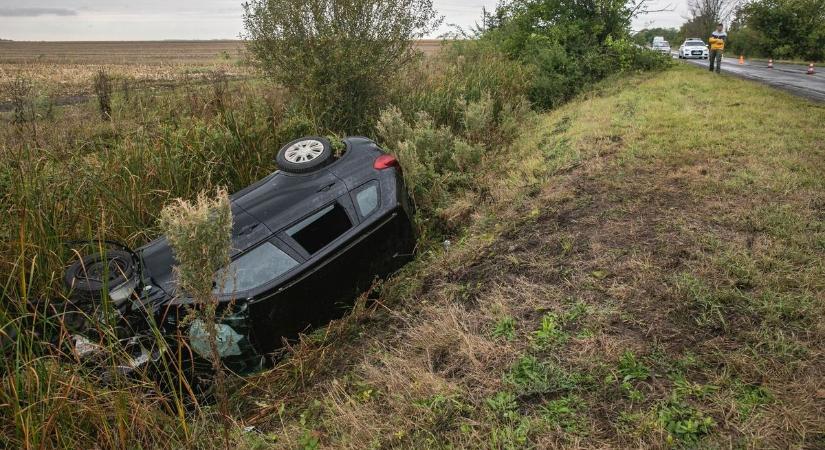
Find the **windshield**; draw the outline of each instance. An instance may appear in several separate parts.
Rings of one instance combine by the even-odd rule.
[[[218,271],[215,277],[217,285],[212,292],[218,294],[230,294],[237,291],[244,291],[261,286],[273,280],[298,265],[297,261],[270,242],[265,242],[232,262],[229,266]]]
[[[666,42],[658,42],[653,44],[654,47],[669,47],[669,44]]]
[[[703,46],[705,45],[704,42],[698,41],[689,41],[685,43],[685,46]]]

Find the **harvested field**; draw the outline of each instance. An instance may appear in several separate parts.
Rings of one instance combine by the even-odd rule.
[[[57,105],[83,100],[91,94],[92,80],[100,70],[104,70],[114,78],[136,84],[140,87],[165,86],[185,82],[200,80],[215,72],[221,72],[230,78],[254,76],[256,72],[249,64],[243,41],[235,40],[218,40],[214,41],[142,41],[96,42],[24,42],[0,41],[0,86],[20,77],[31,81],[39,95],[52,98]],[[415,46],[426,55],[434,55],[442,45],[440,40],[420,40]],[[9,101],[8,94],[0,91],[0,111],[7,109],[3,104]]]
[[[239,41],[161,41],[157,42],[0,42],[0,86],[20,77],[30,81],[40,96],[49,97],[58,104],[81,100],[92,93],[92,79],[100,70],[104,70],[121,84],[125,82],[140,87],[160,86],[202,79],[212,73],[221,72],[230,78],[248,76],[254,72],[245,62],[243,43]],[[0,95],[0,103],[8,101],[7,95]]]
[[[123,64],[127,65],[156,64],[181,65],[198,65],[209,64],[225,60],[237,60],[243,58],[244,46],[242,41],[233,40],[229,41],[150,41],[34,42],[18,42],[6,41],[0,42],[0,64],[30,64],[34,63],[51,64],[107,65]]]

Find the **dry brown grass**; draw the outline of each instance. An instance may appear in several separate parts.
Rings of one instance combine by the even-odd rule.
[[[92,80],[99,70],[104,70],[116,79],[125,79],[138,85],[152,85],[176,83],[189,79],[199,80],[210,72],[220,70],[233,77],[250,75],[252,71],[244,62],[246,58],[243,43],[239,41],[177,41],[125,42],[0,42],[0,85],[21,76],[33,80],[41,94],[56,97],[89,95]],[[0,97],[0,102],[9,100]]]
[[[0,86],[20,77],[30,80],[35,83],[41,94],[56,97],[84,96],[90,94],[91,81],[100,70],[104,70],[116,79],[125,79],[140,86],[150,86],[174,84],[189,80],[202,80],[214,71],[221,71],[231,78],[251,76],[256,73],[248,62],[248,56],[243,41],[232,40],[216,41],[165,41],[27,42],[0,41]],[[442,45],[440,40],[419,40],[415,46],[427,56],[437,54]],[[0,92],[0,103],[10,101],[6,94]]]

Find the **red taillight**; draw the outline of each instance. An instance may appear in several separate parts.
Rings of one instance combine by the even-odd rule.
[[[374,162],[374,168],[380,170],[386,169],[390,167],[400,167],[400,166],[396,158],[391,155],[385,154],[378,157]]]

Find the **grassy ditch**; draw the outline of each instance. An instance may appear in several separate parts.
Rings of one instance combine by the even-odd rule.
[[[515,142],[507,158],[516,168],[535,167],[537,171],[501,171],[495,178],[502,184],[519,177],[523,183],[507,191],[519,193],[476,211],[464,236],[446,250],[431,252],[381,288],[380,302],[307,338],[280,367],[250,379],[238,408],[245,424],[257,427],[250,440],[286,447],[538,447],[817,447],[823,445],[822,340],[825,244],[823,154],[825,108],[752,83],[679,66],[666,72],[606,83],[595,92],[540,118],[538,125]]]
[[[185,387],[172,397],[158,395],[151,380],[101,380],[82,368],[65,363],[40,343],[51,332],[48,304],[62,295],[61,272],[73,253],[61,243],[76,237],[109,237],[140,245],[157,234],[160,208],[172,198],[194,199],[200,191],[222,185],[233,191],[273,170],[272,156],[279,143],[317,130],[312,120],[291,108],[282,91],[257,81],[228,83],[218,77],[206,86],[181,85],[165,96],[114,94],[110,121],[103,122],[91,104],[52,111],[33,104],[36,119],[1,127],[0,192],[6,213],[0,221],[0,276],[4,351],[0,425],[3,446],[14,447],[213,447],[220,429],[230,430],[220,441],[239,447],[486,447],[740,445],[773,447],[822,445],[821,353],[823,306],[823,118],[821,107],[745,81],[711,75],[689,67],[610,80],[550,114],[534,113],[525,102],[532,70],[489,52],[467,47],[421,63],[399,80],[376,127],[376,137],[401,159],[418,207],[424,247],[418,259],[359,303],[351,315],[301,339],[275,369],[247,378],[228,376],[229,406],[219,414],[212,405],[184,409]]]
[[[93,103],[58,108],[45,101],[28,81],[17,91],[19,110],[0,116],[0,197],[4,213],[0,221],[0,319],[3,381],[1,422],[3,446],[79,448],[95,442],[104,447],[134,446],[195,446],[212,441],[198,427],[212,425],[212,407],[199,408],[189,386],[182,384],[175,373],[165,373],[162,381],[173,396],[158,395],[158,383],[151,378],[131,380],[116,375],[122,352],[116,350],[114,332],[101,325],[102,344],[111,350],[102,373],[74,364],[68,333],[59,319],[66,298],[61,273],[79,250],[65,244],[74,239],[117,239],[135,247],[158,235],[160,210],[173,199],[195,200],[200,192],[226,187],[231,193],[275,170],[273,156],[281,144],[304,134],[335,134],[321,128],[291,102],[287,92],[260,80],[233,81],[215,72],[207,84],[179,83],[162,95],[124,89],[116,83],[106,93],[107,109],[103,115]],[[536,116],[523,99],[529,70],[486,47],[465,46],[436,58],[418,60],[386,94],[388,106],[381,129],[386,143],[397,144],[411,176],[409,182],[421,211],[422,244],[428,247],[443,238],[457,235],[461,223],[475,210],[473,202],[510,195],[491,172],[512,164],[502,157],[521,127],[529,127]],[[427,143],[454,149],[450,155],[433,153]],[[445,166],[427,166],[432,157],[444,162]],[[464,198],[461,208],[452,208],[454,198]],[[229,384],[244,385],[245,381],[233,376]],[[536,164],[518,171],[538,170]]]

